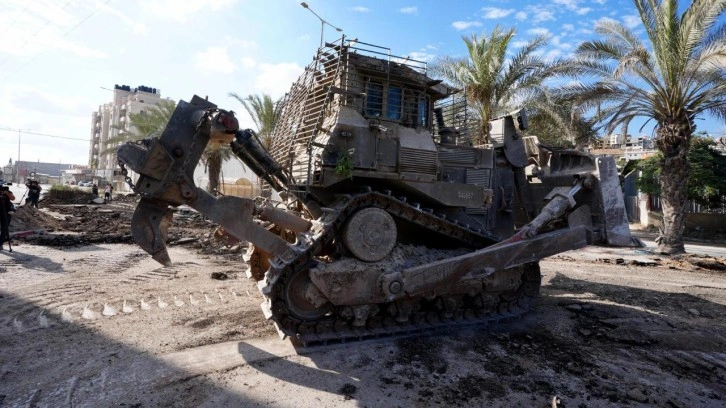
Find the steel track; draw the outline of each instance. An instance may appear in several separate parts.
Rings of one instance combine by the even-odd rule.
[[[446,294],[433,299],[420,297],[408,302],[404,311],[394,303],[370,305],[379,309],[377,313],[369,316],[364,327],[353,326],[350,315],[343,312],[344,307],[333,307],[328,314],[317,320],[307,321],[299,318],[289,311],[284,288],[294,274],[308,269],[318,263],[315,259],[322,249],[330,246],[349,217],[359,209],[373,207],[384,209],[393,216],[459,241],[474,248],[482,248],[497,242],[496,238],[488,235],[482,231],[447,219],[415,204],[408,203],[405,198],[396,198],[388,193],[369,192],[361,194],[341,197],[324,211],[317,227],[292,247],[297,256],[290,260],[274,259],[263,280],[257,282],[260,291],[266,299],[262,306],[267,318],[273,321],[281,335],[296,338],[305,345],[363,339],[407,333],[426,332],[453,326],[487,323],[518,317],[530,310],[539,292],[541,277],[538,264],[532,263],[510,270],[521,275],[519,286],[516,290],[501,292],[490,292],[485,289],[473,295],[456,295],[456,307],[441,307],[451,304]]]

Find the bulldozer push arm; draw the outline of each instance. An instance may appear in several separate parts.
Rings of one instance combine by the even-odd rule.
[[[451,304],[483,308],[490,293],[506,293],[507,289],[528,298],[539,289],[539,272],[536,262],[542,258],[595,243],[631,246],[631,242],[617,172],[612,158],[592,156],[573,151],[549,152],[548,167],[534,166],[535,171],[526,175],[524,169],[534,156],[516,135],[502,148],[483,151],[484,163],[491,154],[491,172],[504,165],[508,170],[500,178],[513,181],[488,190],[474,185],[463,185],[455,199],[479,199],[482,213],[476,226],[468,223],[471,217],[446,202],[431,210],[385,189],[366,187],[366,183],[381,185],[368,170],[353,169],[351,180],[366,180],[357,191],[315,189],[314,182],[330,183],[325,167],[315,181],[306,180],[306,188],[263,147],[253,131],[240,129],[234,114],[196,96],[189,103],[181,100],[161,136],[128,143],[118,148],[118,159],[125,175],[128,168],[139,175],[135,183],[127,176],[126,180],[141,197],[133,217],[131,231],[136,243],[164,266],[172,264],[166,249],[167,232],[172,222],[173,207],[187,204],[221,226],[230,238],[251,243],[247,259],[251,272],[266,299],[262,306],[266,316],[274,321],[281,334],[297,336],[305,342],[361,336],[358,329],[373,324],[375,314],[384,309],[400,326],[423,307],[418,299],[442,299],[442,310],[451,311]],[[275,205],[268,199],[251,199],[232,196],[214,197],[194,184],[193,172],[208,144],[227,145],[259,177],[281,194],[289,206]],[[472,252],[408,268],[389,269],[374,266],[397,244],[397,228],[424,229],[476,249]],[[331,259],[352,254],[373,266],[364,270],[340,271],[320,263],[321,254]],[[429,205],[444,202],[451,183],[422,183],[411,181],[409,191],[430,191]],[[518,210],[526,220],[515,230],[503,234],[499,217],[514,226],[513,211]],[[520,209],[514,209],[506,190],[516,189]],[[543,197],[543,204],[534,204],[531,196]],[[540,178],[542,182],[535,185],[528,180]],[[511,116],[504,117],[511,124],[516,120]],[[411,176],[400,172],[400,180]],[[487,231],[477,226],[490,225]]]

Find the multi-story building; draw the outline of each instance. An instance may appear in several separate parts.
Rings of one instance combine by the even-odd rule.
[[[98,111],[92,113],[91,141],[89,148],[89,165],[96,170],[96,174],[98,178],[114,183],[115,188],[123,189],[122,177],[117,174],[118,166],[116,156],[116,147],[121,143],[119,136],[125,130],[129,131],[129,121],[131,113],[138,113],[150,107],[158,104],[161,100],[161,94],[160,89],[143,86],[132,88],[127,85],[115,85],[113,92],[113,101],[99,106]]]
[[[606,137],[607,143],[607,144],[606,148],[620,148],[623,143],[630,138],[630,135],[622,134],[612,134]]]

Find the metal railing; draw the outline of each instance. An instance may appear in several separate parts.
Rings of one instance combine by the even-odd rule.
[[[343,105],[354,109],[370,120],[396,122],[403,126],[431,128],[431,120],[428,116],[429,108],[426,90],[428,85],[426,62],[391,55],[390,49],[354,40],[348,40],[344,37],[332,43],[325,43],[317,52],[315,57],[282,100],[280,117],[272,134],[270,152],[274,159],[281,163],[297,186],[309,185],[315,168],[313,147],[324,143],[329,134],[327,118],[334,117]]]

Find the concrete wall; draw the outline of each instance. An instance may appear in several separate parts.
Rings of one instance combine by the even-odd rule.
[[[685,227],[687,231],[697,230],[714,233],[726,233],[726,214],[691,213],[686,214],[686,223]],[[648,211],[648,226],[659,227],[662,225],[662,213],[658,212]]]

